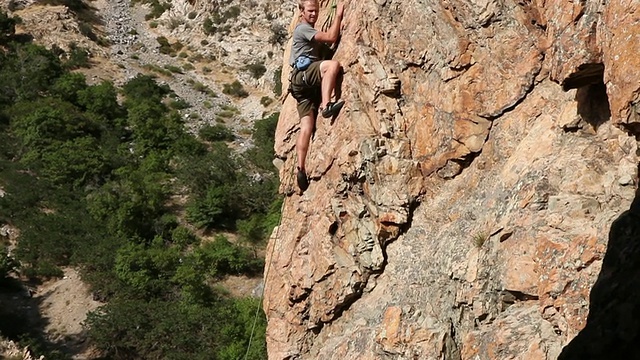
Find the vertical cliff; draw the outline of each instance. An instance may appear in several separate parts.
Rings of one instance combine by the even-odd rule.
[[[602,358],[615,347],[622,354],[638,337],[636,286],[624,279],[634,275],[640,210],[631,207],[638,181],[638,137],[640,133],[640,56],[640,6],[636,1],[496,0],[398,0],[346,1],[347,6],[345,26],[336,57],[346,68],[341,94],[347,105],[334,122],[319,119],[306,166],[313,180],[305,194],[298,194],[295,182],[295,140],[299,127],[294,98],[285,99],[276,135],[276,154],[283,162],[280,172],[281,190],[286,196],[282,224],[274,233],[268,248],[264,310],[269,320],[267,339],[270,359],[554,359],[562,353],[564,359]],[[610,315],[626,320],[622,331]],[[330,2],[322,1],[321,25]],[[289,68],[285,63],[282,74],[285,85]]]

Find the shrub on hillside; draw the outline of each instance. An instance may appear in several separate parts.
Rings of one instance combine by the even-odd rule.
[[[266,71],[267,70],[263,63],[259,62],[256,62],[245,66],[247,67],[244,68],[249,71],[255,79],[258,79],[262,77]]]
[[[249,94],[243,87],[241,83],[237,80],[230,84],[224,84],[223,87],[223,93],[227,95],[236,96],[234,97],[244,98],[249,96]]]
[[[217,124],[215,125],[207,125],[201,128],[199,132],[199,135],[203,140],[211,142],[218,141],[231,141],[235,140],[235,137],[229,128],[221,124]]]
[[[282,95],[282,83],[281,81],[282,71],[281,67],[274,72],[273,80],[274,82],[274,89],[273,87],[274,94],[278,97]]]
[[[90,59],[90,54],[88,49],[78,46],[73,42],[70,46],[70,52],[67,60],[64,64],[66,68],[70,69],[87,68],[91,68]]]

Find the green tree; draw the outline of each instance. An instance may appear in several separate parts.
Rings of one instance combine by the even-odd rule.
[[[254,147],[247,152],[247,157],[249,161],[263,171],[274,173],[275,169],[272,162],[275,157],[274,147],[275,145],[275,133],[280,113],[276,112],[262,119],[255,121],[252,136],[254,144]]]
[[[207,125],[201,128],[199,132],[199,136],[203,139],[210,142],[217,141],[234,141],[235,137],[232,132],[229,128],[221,124],[217,124],[215,125]]]
[[[126,238],[152,239],[155,234],[155,220],[164,214],[166,210],[165,205],[168,195],[168,190],[166,184],[168,178],[166,173],[141,170],[133,170],[125,168],[116,171],[120,178],[106,183],[90,195],[88,206],[89,211],[97,220],[105,223],[111,234]]]
[[[230,186],[212,186],[206,192],[203,197],[192,198],[187,207],[187,219],[192,223],[199,228],[213,228],[224,229],[233,227],[235,219],[235,205]]]
[[[161,86],[157,84],[153,77],[146,75],[140,74],[127,82],[123,87],[123,92],[127,99],[126,106],[130,107],[132,102],[144,100],[155,102],[161,102],[163,98],[171,92],[169,87],[165,85]]]
[[[201,197],[207,192],[210,187],[218,187],[227,184],[231,185],[235,184],[237,180],[238,162],[233,156],[231,151],[227,145],[219,142],[211,143],[209,152],[200,154],[196,156],[186,157],[181,161],[177,170],[181,183],[189,188],[189,193],[194,197]]]
[[[242,298],[235,300],[222,310],[228,316],[232,317],[233,321],[227,322],[223,327],[222,332],[223,340],[221,346],[216,353],[216,358],[222,360],[234,360],[244,358],[252,360],[262,360],[267,359],[266,344],[266,319],[265,315],[261,310],[256,314],[256,309],[261,307],[260,300],[251,298]],[[249,340],[252,338],[253,340],[249,348]],[[253,330],[253,338],[251,336]]]
[[[103,170],[101,153],[90,154],[96,150],[96,143],[94,138],[100,135],[99,125],[70,103],[57,99],[50,98],[31,102],[22,102],[13,107],[10,112],[14,117],[12,127],[23,148],[21,161],[25,164],[36,169],[49,166],[57,166],[60,162],[64,163],[68,161],[58,156],[66,156],[76,150],[82,150],[82,155],[73,153],[74,161],[80,160],[80,164],[69,172],[82,176],[99,173]],[[49,175],[65,173],[66,169],[50,169]],[[80,156],[88,156],[88,159],[80,159]],[[62,177],[56,180],[66,181]]]
[[[84,74],[76,72],[69,72],[64,74],[54,82],[52,89],[53,95],[75,105],[80,105],[78,101],[78,93],[87,88],[86,78]]]
[[[87,111],[110,120],[123,116],[123,112],[117,100],[117,92],[112,82],[104,81],[99,84],[82,89],[77,92],[78,100],[78,104]]]
[[[68,58],[64,64],[67,69],[89,68],[91,67],[90,60],[90,54],[88,49],[81,47],[77,46],[75,43],[71,43],[69,47],[70,47],[70,52]],[[97,38],[93,32],[89,27],[87,34],[92,34],[93,40],[97,40]]]
[[[15,26],[17,23],[17,18],[8,16],[6,12],[0,9],[0,45],[6,44],[9,39],[15,34]]]
[[[166,296],[170,298],[172,285],[170,280],[174,277],[179,264],[180,255],[177,248],[164,246],[162,238],[156,237],[149,246],[141,243],[130,243],[119,249],[116,257],[115,266],[115,272],[119,279],[133,288],[140,297],[150,298],[147,296],[161,297]]]
[[[89,182],[98,183],[101,175],[105,174],[108,168],[104,154],[96,149],[100,148],[97,139],[87,136],[59,143],[55,143],[42,153],[40,161],[42,168],[40,173],[48,178],[52,183],[60,185],[70,184],[77,188],[81,187]]]
[[[150,101],[140,101],[129,107],[128,122],[131,126],[135,154],[139,156],[145,156],[152,152],[163,152],[170,157],[175,149],[176,144],[184,137],[185,133],[182,121],[178,112],[171,112],[167,113],[167,109],[163,104]]]
[[[6,99],[10,101],[33,100],[48,91],[51,86],[59,76],[63,74],[63,69],[59,59],[50,51],[41,46],[30,43],[25,44],[16,44],[10,55],[5,57],[3,62],[0,66],[0,98]]]
[[[199,254],[205,258],[205,264],[208,264],[208,271],[213,276],[248,274],[254,274],[262,270],[263,266],[263,261],[256,258],[252,255],[248,249],[231,243],[225,236],[218,235],[213,242],[203,244],[195,253]]]
[[[148,301],[135,299],[116,299],[96,312],[89,314],[87,321],[89,328],[89,337],[96,346],[105,353],[105,358],[116,359],[155,359],[200,360],[216,359],[215,353],[224,340],[221,329],[226,323],[234,321],[232,317],[238,314],[227,301],[204,305],[196,304],[176,304],[175,302],[156,299]],[[222,311],[229,307],[231,311]]]

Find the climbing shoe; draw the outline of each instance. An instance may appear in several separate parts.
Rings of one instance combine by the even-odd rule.
[[[324,109],[322,109],[321,113],[324,118],[329,118],[337,115],[343,106],[344,105],[344,101],[343,100],[339,100],[335,102],[329,102]]]
[[[297,175],[297,183],[302,192],[303,191],[304,191],[308,188],[309,184],[307,176],[304,170],[298,168]]]

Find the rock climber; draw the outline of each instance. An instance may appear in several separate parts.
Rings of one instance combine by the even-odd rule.
[[[336,89],[338,78],[342,73],[342,66],[337,60],[325,60],[321,53],[326,44],[334,44],[339,40],[341,23],[344,12],[344,7],[342,3],[336,5],[333,22],[326,31],[318,30],[314,28],[319,12],[319,0],[298,0],[301,20],[293,32],[291,50],[289,62],[293,69],[290,79],[290,92],[297,101],[297,108],[300,119],[300,132],[296,141],[297,163],[297,183],[302,192],[309,187],[309,180],[304,166],[318,111],[325,118],[331,118],[337,115],[345,102],[337,98],[335,102],[331,102],[332,95]]]

